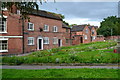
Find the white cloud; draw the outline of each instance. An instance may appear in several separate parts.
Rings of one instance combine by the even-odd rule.
[[[88,24],[96,26],[100,26],[100,22],[98,21],[91,21],[90,19],[86,18],[73,18],[69,19],[63,19],[70,24],[78,24],[79,25],[84,24]]]

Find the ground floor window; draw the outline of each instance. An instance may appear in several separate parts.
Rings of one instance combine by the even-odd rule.
[[[66,41],[67,45],[69,41],[67,38]]]
[[[28,45],[34,45],[34,37],[28,37]]]
[[[44,45],[45,44],[49,44],[49,38],[48,37],[44,37],[43,40]]]
[[[92,36],[92,40],[95,40],[96,36]]]
[[[53,44],[58,44],[58,40],[57,37],[53,37]]]
[[[8,41],[6,40],[0,40],[0,52],[7,51],[8,49]]]
[[[87,35],[84,35],[84,39],[87,39]]]

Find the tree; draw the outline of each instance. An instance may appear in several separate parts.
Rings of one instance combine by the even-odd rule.
[[[113,35],[111,36],[116,35],[120,35],[120,30],[119,32],[120,26],[120,19],[115,16],[109,16],[111,17],[104,18],[104,19],[101,23],[101,25],[99,29],[97,31],[99,35],[104,35],[106,38],[106,36],[110,36]]]

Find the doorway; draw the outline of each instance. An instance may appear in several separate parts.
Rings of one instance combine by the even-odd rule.
[[[39,37],[38,39],[37,46],[38,44],[37,49],[39,50],[43,50],[43,38]]]
[[[58,46],[61,47],[62,45],[62,40],[60,39],[58,39]]]
[[[83,43],[83,37],[80,37],[80,43]]]

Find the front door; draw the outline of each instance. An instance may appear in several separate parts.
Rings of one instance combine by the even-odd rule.
[[[38,38],[38,44],[37,42],[38,46],[38,50],[43,50],[43,39],[42,38]]]
[[[58,46],[61,47],[62,45],[62,40],[60,39],[58,39]]]
[[[39,39],[39,50],[43,49],[42,48],[42,39]]]
[[[83,43],[83,37],[80,37],[80,43]]]

